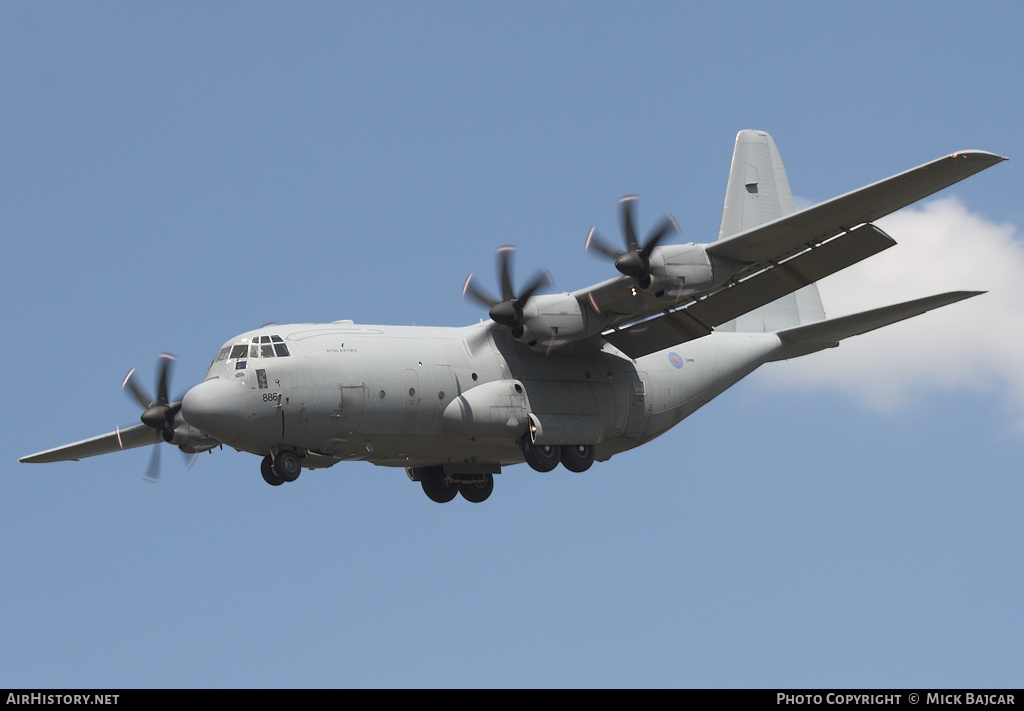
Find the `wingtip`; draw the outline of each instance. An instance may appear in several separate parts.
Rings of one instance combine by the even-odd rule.
[[[952,158],[960,158],[970,160],[979,160],[992,165],[1009,160],[1009,158],[988,151],[972,149],[973,150],[967,150],[955,152],[949,155]]]

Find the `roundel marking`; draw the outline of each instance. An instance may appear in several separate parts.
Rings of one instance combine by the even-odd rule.
[[[678,354],[674,352],[669,352],[668,357],[669,361],[674,368],[679,369],[683,368],[683,360]]]

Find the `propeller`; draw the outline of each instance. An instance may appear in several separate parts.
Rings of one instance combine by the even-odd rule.
[[[143,424],[160,432],[167,443],[173,439],[176,417],[181,407],[181,401],[171,403],[168,394],[170,376],[175,358],[172,354],[165,353],[160,356],[156,399],[151,398],[148,394],[137,382],[134,368],[129,371],[122,384],[122,389],[128,391],[144,410],[140,418]],[[154,448],[145,477],[146,481],[157,482],[159,478],[160,466],[160,446]]]
[[[624,275],[642,282],[650,275],[650,257],[653,251],[664,238],[671,233],[679,231],[678,225],[671,216],[667,216],[652,229],[644,243],[640,244],[636,235],[633,206],[637,199],[636,195],[627,195],[620,199],[620,219],[627,251],[621,251],[612,247],[600,237],[594,227],[589,231],[586,243],[586,250],[595,252],[614,261],[616,268]]]
[[[545,270],[538,272],[525,288],[517,295],[514,290],[511,269],[511,257],[515,250],[515,246],[505,245],[497,251],[498,273],[501,286],[501,300],[497,299],[488,292],[475,285],[472,272],[467,278],[463,287],[463,296],[468,295],[483,305],[489,307],[489,315],[492,320],[501,325],[514,329],[523,326],[524,306],[542,286],[553,286],[553,281],[549,272]]]

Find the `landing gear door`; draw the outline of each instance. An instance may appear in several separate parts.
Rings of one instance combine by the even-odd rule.
[[[629,402],[627,423],[623,434],[628,437],[641,437],[646,430],[650,406],[647,394],[647,371],[637,371],[623,384],[627,391],[625,394]]]

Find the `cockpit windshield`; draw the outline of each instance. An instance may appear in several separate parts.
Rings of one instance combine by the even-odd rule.
[[[282,357],[290,356],[289,349],[280,336],[276,335],[263,335],[242,339],[237,343],[222,348],[218,353],[214,362],[219,362],[227,360],[237,360]]]

